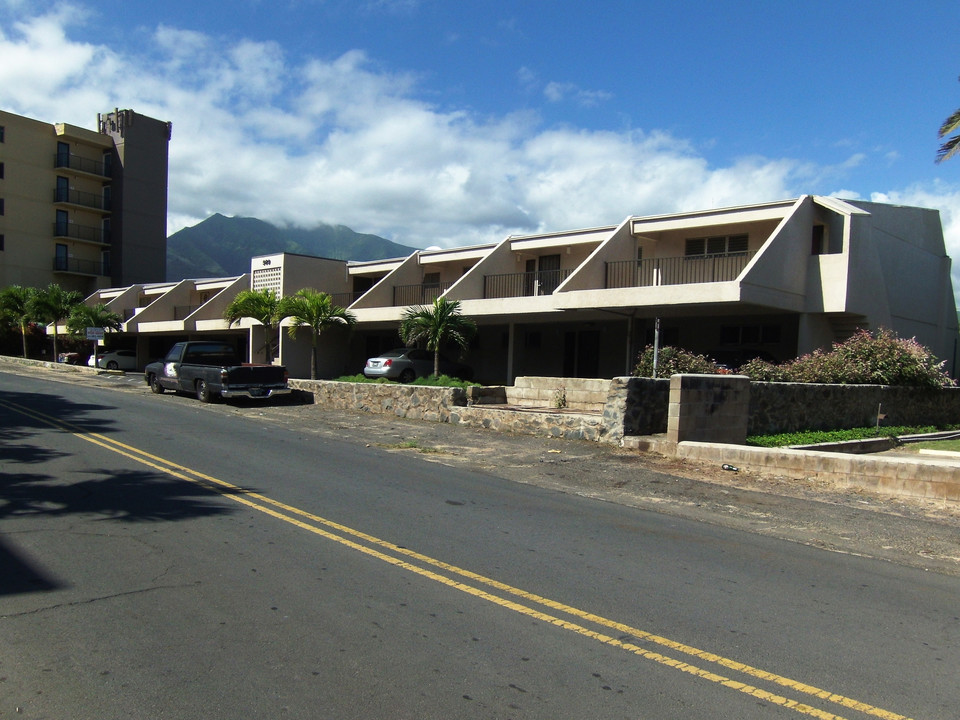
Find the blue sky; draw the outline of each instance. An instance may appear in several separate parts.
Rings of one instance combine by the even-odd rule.
[[[769,201],[810,193],[920,205],[941,210],[950,254],[960,259],[960,158],[936,166],[937,127],[960,103],[960,55],[955,37],[960,5],[955,2],[795,2],[731,0],[724,2],[455,2],[436,0],[238,0],[234,2],[106,0],[51,3],[0,0],[0,108],[42,120],[94,127],[96,114],[121,106],[174,123],[170,149],[169,232],[200,221],[216,212],[309,227],[320,222],[342,224],[418,247],[494,242],[509,234],[614,224],[626,217]]]

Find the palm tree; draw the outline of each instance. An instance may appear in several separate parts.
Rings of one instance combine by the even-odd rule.
[[[455,343],[462,349],[466,349],[477,330],[474,321],[461,315],[459,301],[439,297],[434,299],[432,307],[417,306],[406,309],[398,332],[403,342],[409,346],[425,340],[426,350],[434,352],[434,376],[439,375],[439,355],[441,346],[450,340]]]
[[[318,338],[326,330],[335,326],[353,326],[356,322],[355,315],[341,306],[334,304],[330,295],[311,288],[303,288],[292,296],[284,299],[286,312],[293,322],[288,329],[289,335],[295,339],[298,328],[305,325],[310,328],[312,335],[311,364],[311,380],[315,380],[317,375],[318,355]]]
[[[935,162],[939,163],[950,158],[960,150],[960,135],[955,134],[939,146]],[[948,135],[955,132],[960,129],[960,109],[957,109],[944,121],[939,130],[938,135],[941,140]]]
[[[71,334],[80,337],[85,337],[86,328],[91,327],[117,331],[122,328],[122,317],[118,314],[108,310],[103,303],[93,306],[82,304],[75,306],[67,319],[66,326]],[[96,340],[92,341],[93,353],[96,354]]]
[[[13,285],[0,290],[0,312],[9,323],[17,326],[22,337],[23,357],[27,358],[27,347],[26,334],[27,328],[33,320],[31,308],[31,299],[35,292],[35,288]]]
[[[37,321],[53,325],[54,334],[53,345],[53,353],[54,361],[58,360],[58,324],[70,315],[73,308],[82,302],[82,295],[77,291],[67,291],[58,284],[52,283],[44,289],[35,291],[31,299],[30,306],[32,315]]]
[[[241,290],[225,309],[224,316],[230,326],[244,318],[251,318],[263,325],[265,332],[265,350],[267,363],[273,363],[274,352],[277,330],[282,320],[290,314],[286,308],[287,303],[271,289],[257,290]]]

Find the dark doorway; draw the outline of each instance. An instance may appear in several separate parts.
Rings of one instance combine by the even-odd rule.
[[[569,331],[565,333],[564,344],[564,366],[563,373],[564,377],[594,378],[599,376],[599,354],[600,332],[595,330],[585,330],[581,331]]]

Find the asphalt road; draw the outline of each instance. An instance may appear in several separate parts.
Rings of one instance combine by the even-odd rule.
[[[0,374],[0,718],[588,718],[955,717],[960,698],[955,672],[960,665],[960,579],[915,552],[867,557],[798,537],[786,540],[790,515],[800,527],[837,540],[875,521],[888,539],[929,532],[923,543],[949,551],[950,522],[930,522],[930,509],[898,505],[894,516],[879,498],[792,498],[695,480],[696,468],[673,468],[586,444],[564,444],[290,406],[202,405],[189,397],[152,395],[123,379],[59,383],[40,373]]]

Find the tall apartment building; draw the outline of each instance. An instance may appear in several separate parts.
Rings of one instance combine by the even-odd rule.
[[[172,125],[125,109],[98,115],[96,131],[62,123],[50,124],[0,110],[0,287],[12,285],[43,287],[52,282],[87,295],[104,287],[165,280],[166,265],[166,236],[168,147]]]

